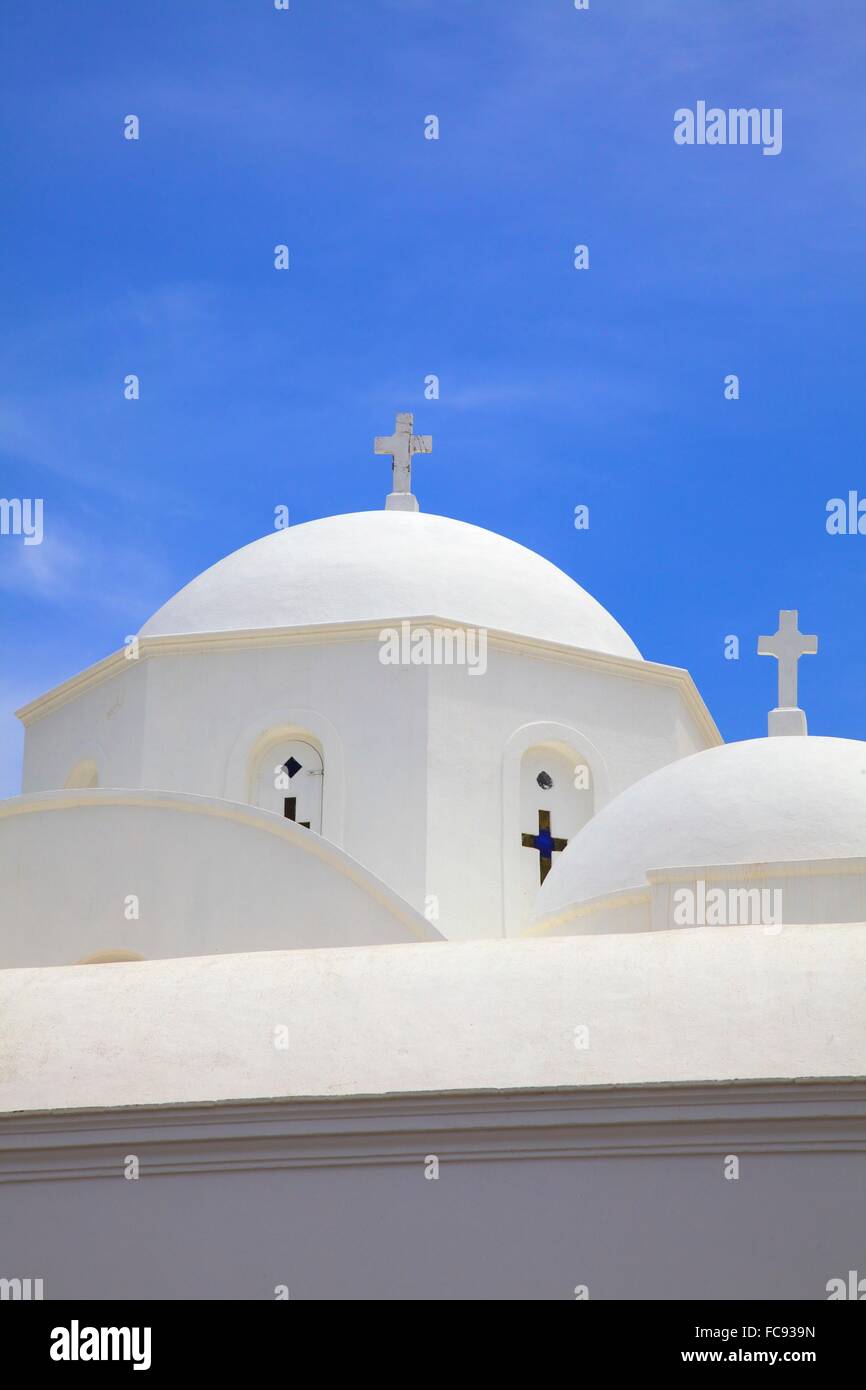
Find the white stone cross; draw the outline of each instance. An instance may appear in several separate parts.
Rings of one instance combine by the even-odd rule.
[[[778,662],[778,697],[777,710],[770,714],[770,733],[806,732],[805,720],[798,708],[798,661],[802,655],[818,653],[818,639],[816,635],[804,635],[798,631],[798,610],[780,610],[778,631],[771,636],[759,636],[757,654],[774,656]],[[781,711],[797,711],[800,718],[796,720],[783,718],[773,721],[773,715]]]
[[[418,511],[418,502],[411,492],[411,458],[415,453],[432,453],[432,436],[417,436],[413,434],[413,415],[409,413],[397,413],[395,433],[391,436],[374,438],[374,450],[377,455],[383,454],[392,456],[392,491],[386,500],[386,509]]]

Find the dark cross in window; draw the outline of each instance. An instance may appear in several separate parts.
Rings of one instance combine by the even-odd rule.
[[[550,825],[550,811],[539,809],[538,814],[538,834],[522,834],[522,846],[528,848],[535,849],[539,854],[540,883],[543,884],[552,864],[552,853],[564,850],[568,843],[567,839],[552,837]]]
[[[284,817],[294,822],[296,821],[296,807],[297,797],[284,797]],[[306,828],[310,828],[310,822],[296,822]]]

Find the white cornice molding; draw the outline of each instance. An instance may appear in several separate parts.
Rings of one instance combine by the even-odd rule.
[[[432,627],[476,630],[476,625],[463,620],[430,615],[408,618],[386,618],[374,621],[304,627],[256,629],[214,633],[184,634],[139,638],[137,659],[129,656],[127,647],[120,649],[17,710],[16,715],[25,726],[50,713],[72,699],[140,661],[161,656],[198,655],[204,652],[370,640],[377,641],[383,628],[398,628],[406,621],[414,628]],[[687,669],[632,658],[620,657],[487,628],[488,645],[634,680],[667,685],[678,689],[710,747],[724,742]]]
[[[600,913],[608,914],[637,906],[649,906],[651,902],[651,888],[648,882],[645,886],[635,885],[575,904],[568,904],[555,912],[551,912],[529,925],[523,935],[527,937],[540,937],[556,934],[558,928],[568,923]]]
[[[15,711],[15,716],[26,726],[88,690],[117,675],[120,669],[129,665],[130,659],[125,654],[124,648],[104,658]]]
[[[798,861],[752,861],[741,863],[709,864],[647,869],[645,885],[632,885],[600,896],[564,906],[530,925],[521,935],[528,937],[542,937],[556,934],[565,925],[598,915],[609,917],[615,912],[636,907],[651,908],[653,889],[666,884],[684,884],[702,880],[708,885],[728,882],[738,885],[755,881],[763,882],[783,878],[809,878],[835,876],[866,876],[866,857],[853,857],[813,859]],[[617,927],[609,924],[605,930],[615,931]],[[656,930],[648,922],[646,930]]]
[[[436,1153],[441,1162],[705,1155],[754,1153],[866,1152],[866,1078],[823,1078],[544,1090],[415,1094],[358,1099],[266,1100],[209,1104],[17,1113],[0,1118],[0,1182],[121,1177],[125,1156],[134,1152],[140,1161],[142,1176],[387,1164],[422,1164],[426,1154]]]
[[[648,884],[679,883],[701,878],[707,881],[731,881],[735,882],[781,878],[801,877],[866,875],[866,858],[855,856],[830,858],[820,858],[792,861],[757,861],[648,869],[647,876]]]

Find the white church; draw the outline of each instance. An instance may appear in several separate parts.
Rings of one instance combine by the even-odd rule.
[[[726,745],[688,672],[644,658],[619,622],[570,577],[538,555],[488,530],[421,511],[412,490],[412,458],[432,449],[406,413],[374,450],[392,458],[392,488],[383,508],[278,529],[217,563],[168,600],[121,649],[26,705],[22,794],[0,804],[0,1275],[14,1295],[62,1299],[827,1299],[866,1283],[866,742],[809,735],[797,697],[797,660],[818,650],[789,609],[758,649],[778,662],[778,698],[765,737]]]

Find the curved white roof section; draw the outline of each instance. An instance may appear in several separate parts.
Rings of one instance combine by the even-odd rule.
[[[101,953],[130,953],[148,960],[225,953],[442,940],[438,931],[388,886],[341,849],[312,832],[268,811],[223,800],[177,793],[100,788],[39,793],[0,802],[0,968],[68,965]]]
[[[866,1042],[862,984],[866,963],[866,926],[789,927],[777,938],[750,927],[735,933],[686,930],[671,933],[362,947],[333,951],[277,952],[0,972],[0,1111],[28,1111],[244,1100],[499,1091],[730,1080],[862,1076]],[[272,1046],[273,1024],[290,1024],[290,1054]],[[575,1019],[590,1029],[592,1047],[575,1053]]]
[[[672,868],[777,863],[798,864],[866,857],[866,742],[828,737],[770,737],[710,748],[670,764],[635,783],[609,803],[571,842],[558,859],[538,895],[535,919],[545,922],[576,906],[633,889],[646,889],[648,872]]]
[[[641,654],[619,623],[585,590],[561,570],[531,550],[483,528],[436,515],[383,510],[340,515],[282,529],[241,548],[202,573],[165,604],[141,629],[142,637],[308,627],[432,617],[626,658],[641,659]]]

